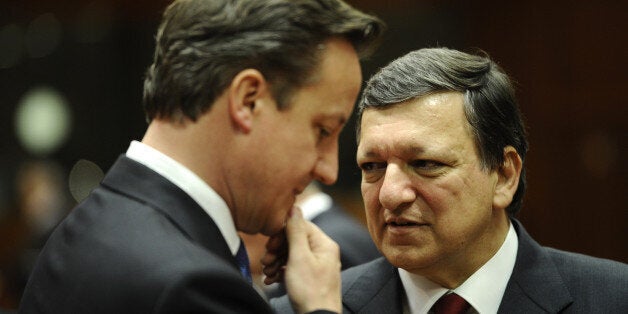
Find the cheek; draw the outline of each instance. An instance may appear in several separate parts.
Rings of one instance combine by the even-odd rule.
[[[466,199],[466,194],[473,190],[473,186],[468,186],[462,178],[455,176],[449,176],[441,180],[437,180],[427,183],[416,185],[419,194],[424,201],[436,215],[443,215],[451,212],[455,212],[463,207]],[[476,184],[481,184],[480,182],[476,182]]]
[[[369,232],[376,241],[379,237],[378,229],[381,224],[381,207],[379,203],[379,188],[374,184],[362,183],[361,188],[364,204],[366,220]]]
[[[441,182],[421,191],[423,200],[425,201],[436,223],[436,231],[444,239],[456,242],[464,241],[468,232],[483,221],[490,218],[490,198],[487,199],[486,194],[483,189],[477,188],[485,184],[480,177],[476,180],[465,180],[453,177],[448,180]]]
[[[379,202],[379,188],[376,184],[362,182],[361,186],[361,190],[365,207],[366,213],[367,216],[373,214],[370,212],[376,211],[380,207]]]
[[[417,190],[419,197],[425,204],[431,213],[437,216],[441,215],[446,213],[452,200],[456,197],[456,192],[452,192],[447,186],[437,184],[435,185],[419,185]]]

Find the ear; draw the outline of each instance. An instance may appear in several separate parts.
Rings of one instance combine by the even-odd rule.
[[[246,69],[236,74],[228,88],[228,108],[229,114],[233,123],[236,128],[246,133],[250,132],[253,124],[253,119],[255,114],[256,104],[260,99],[267,96],[268,92],[268,84],[261,72],[254,69]]]
[[[504,162],[498,170],[498,180],[496,184],[493,200],[493,208],[504,209],[510,205],[517,189],[522,168],[522,162],[521,158],[514,147],[510,146],[504,147]]]

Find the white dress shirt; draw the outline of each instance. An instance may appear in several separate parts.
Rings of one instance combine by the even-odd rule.
[[[235,227],[231,213],[224,200],[203,180],[190,170],[170,157],[151,147],[143,143],[136,141],[132,141],[126,153],[127,157],[136,161],[146,166],[164,177],[180,188],[199,204],[215,223],[226,241],[234,257],[237,252],[240,244],[240,240]]]
[[[494,256],[457,288],[451,291],[462,297],[474,308],[468,312],[482,314],[497,313],[499,306],[515,264],[518,247],[518,238],[511,223],[503,244]],[[426,314],[441,296],[450,292],[450,290],[430,281],[424,277],[410,273],[400,268],[399,273],[406,295],[404,307],[404,312],[415,314]]]

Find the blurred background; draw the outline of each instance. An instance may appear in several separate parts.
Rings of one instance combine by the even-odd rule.
[[[620,1],[503,1],[493,0],[461,1],[415,0],[411,1],[349,0],[354,6],[381,17],[389,26],[383,45],[373,57],[363,63],[364,80],[390,61],[412,50],[424,47],[444,46],[469,51],[475,48],[483,49],[506,70],[516,82],[519,102],[527,123],[531,148],[527,160],[529,188],[519,217],[533,237],[542,244],[581,253],[628,262],[627,164],[620,159],[626,155],[627,118],[626,89],[628,68],[627,3]],[[141,139],[146,126],[141,106],[143,73],[151,61],[154,36],[161,13],[169,1],[2,0],[0,6],[0,243],[0,311],[15,309],[30,268],[50,229],[80,200],[84,198],[133,139]],[[364,219],[360,194],[360,173],[355,163],[354,120],[342,134],[339,182],[326,190],[360,220]]]

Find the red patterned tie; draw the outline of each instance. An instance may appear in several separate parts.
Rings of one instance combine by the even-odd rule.
[[[454,293],[450,293],[443,296],[436,302],[432,308],[432,313],[439,314],[458,314],[465,313],[469,309],[470,305],[465,299]]]

